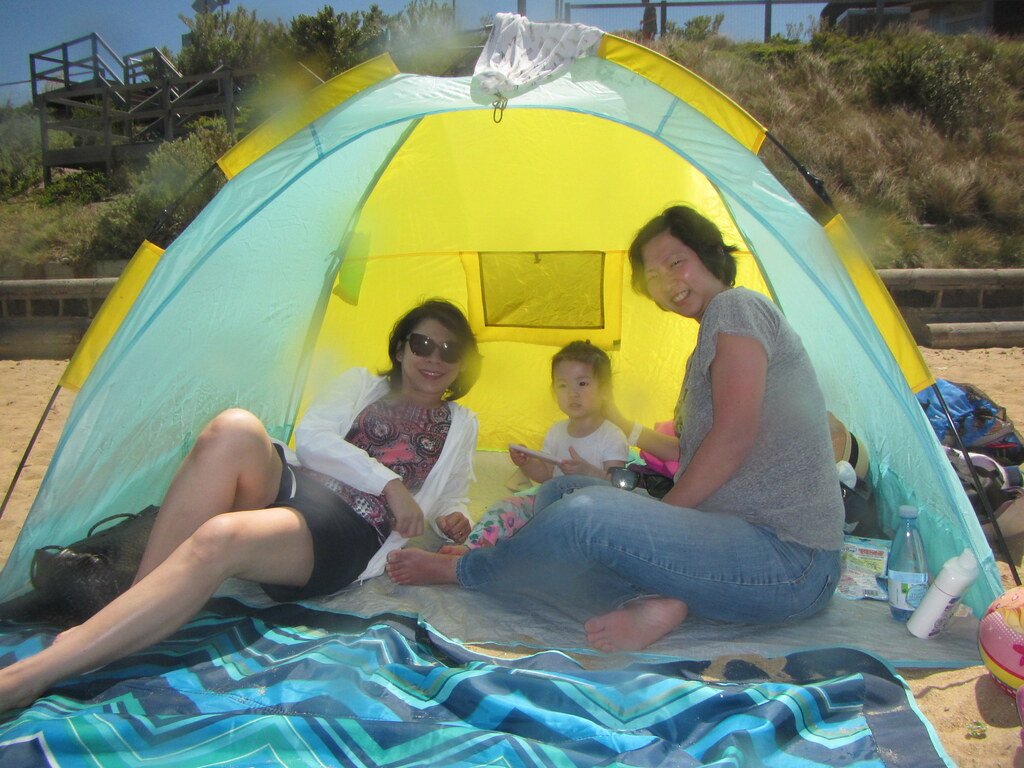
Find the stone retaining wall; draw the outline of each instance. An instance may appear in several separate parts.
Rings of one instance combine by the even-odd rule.
[[[880,270],[879,275],[893,296],[917,342],[926,347],[952,348],[1024,346],[1024,269],[984,270],[912,270]],[[71,355],[103,300],[116,282],[116,277],[0,280],[0,359],[63,359]]]

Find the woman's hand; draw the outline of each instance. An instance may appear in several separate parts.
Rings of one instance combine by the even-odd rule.
[[[470,521],[460,511],[437,517],[437,526],[441,532],[455,543],[460,544],[464,542],[469,534],[471,529]]]
[[[401,480],[397,478],[392,480],[385,485],[383,494],[393,517],[392,528],[401,535],[407,538],[412,538],[423,533],[424,527],[424,519],[422,510],[417,502]]]

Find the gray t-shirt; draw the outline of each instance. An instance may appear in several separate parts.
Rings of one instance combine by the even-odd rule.
[[[751,452],[733,476],[699,506],[704,511],[737,515],[758,526],[772,530],[780,539],[793,541],[812,548],[833,550],[841,548],[844,513],[824,402],[813,368],[798,336],[775,305],[760,294],[744,288],[730,288],[714,297],[708,305],[700,325],[696,348],[688,362],[676,414],[676,429],[680,437],[680,474],[687,465],[712,425],[712,392],[710,372],[719,333],[751,337],[763,347],[767,356],[766,386],[760,424],[750,426],[759,434]]]

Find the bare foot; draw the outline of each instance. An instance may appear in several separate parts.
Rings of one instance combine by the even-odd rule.
[[[589,620],[584,625],[590,645],[596,649],[604,652],[627,651],[636,651],[647,647],[681,624],[687,616],[688,608],[686,604],[676,599],[663,597],[646,597],[631,601],[616,610]]]
[[[32,680],[27,676],[19,673],[23,666],[17,661],[15,664],[0,671],[0,713],[29,706],[44,693],[48,686]]]
[[[438,549],[438,554],[447,555],[451,555],[459,557],[469,552],[469,546],[458,544],[460,545],[444,545]]]
[[[395,550],[389,554],[386,569],[389,575],[396,583],[409,585],[456,584],[456,565],[460,556],[428,552],[414,548]]]

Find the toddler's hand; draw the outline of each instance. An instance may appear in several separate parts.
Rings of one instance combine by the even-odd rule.
[[[449,514],[437,517],[438,528],[450,539],[458,544],[463,543],[469,534],[471,529],[471,525],[468,519],[460,512],[454,512]]]
[[[517,467],[522,467],[525,463],[529,461],[531,457],[527,454],[510,447],[509,452],[510,458]]]
[[[580,457],[578,453],[571,447],[569,447],[570,458],[560,462],[559,465],[565,475],[588,475],[598,477],[603,477],[605,473],[601,469],[596,467]]]

